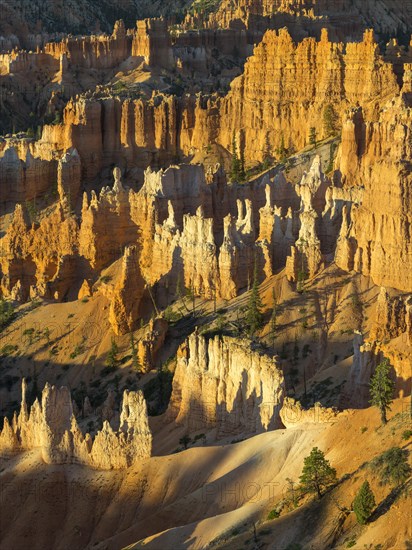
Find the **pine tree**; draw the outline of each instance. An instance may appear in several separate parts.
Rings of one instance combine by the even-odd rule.
[[[240,151],[239,170],[239,180],[243,183],[246,179],[245,160],[244,151],[244,147],[240,147]]]
[[[330,466],[329,461],[325,459],[324,453],[316,447],[314,447],[309,456],[304,459],[304,466],[300,478],[300,482],[303,490],[310,492],[316,493],[319,499],[321,498],[323,489],[336,481],[336,470]]]
[[[117,368],[118,364],[118,356],[117,358],[118,352],[118,347],[114,339],[115,338],[112,338],[111,345],[111,347],[107,356],[107,358],[106,363],[108,367],[113,368]]]
[[[364,525],[370,517],[371,513],[374,508],[376,504],[375,500],[374,495],[367,480],[362,485],[355,498],[353,504],[353,509],[355,513],[358,524]]]
[[[275,343],[277,327],[277,306],[275,302],[272,311],[270,322],[270,327],[272,338],[272,345],[273,349],[275,347]]]
[[[233,132],[232,145],[232,163],[230,176],[232,181],[238,181],[240,176],[241,168],[237,150],[237,144],[235,135]]]
[[[374,374],[371,379],[370,386],[370,403],[379,408],[381,415],[381,420],[384,425],[387,423],[387,411],[391,408],[390,406],[393,400],[394,384],[389,375],[391,367],[389,361],[386,357],[377,367]]]
[[[132,360],[133,369],[137,372],[140,372],[141,368],[141,365],[140,365],[134,337],[133,332],[131,332],[130,335],[130,345]]]
[[[249,299],[247,311],[246,316],[246,321],[249,328],[250,334],[252,337],[260,327],[261,328],[263,321],[263,315],[261,311],[263,307],[260,296],[259,291],[259,286],[257,272],[257,263],[255,262],[254,272],[254,276],[252,288]]]
[[[323,121],[324,131],[327,137],[331,136],[336,132],[337,126],[337,116],[333,106],[330,104],[325,107],[323,114]]]
[[[268,169],[272,162],[271,151],[270,141],[269,138],[269,133],[266,133],[265,140],[264,153],[263,166],[264,170]]]
[[[310,128],[309,136],[309,140],[310,144],[314,146],[315,150],[317,146],[317,134],[315,126]]]
[[[278,149],[277,152],[279,156],[280,162],[284,163],[286,161],[287,157],[287,150],[285,146],[285,143],[284,136],[282,133],[281,137],[280,144]]]

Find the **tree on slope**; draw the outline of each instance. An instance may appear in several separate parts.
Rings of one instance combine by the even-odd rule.
[[[336,470],[330,466],[329,462],[322,451],[316,447],[314,447],[309,456],[304,459],[304,464],[300,480],[301,486],[304,491],[316,493],[319,499],[323,496],[323,490],[336,481]]]
[[[256,262],[255,262],[253,283],[248,303],[246,315],[246,321],[249,328],[250,335],[252,336],[262,327],[263,319],[262,309],[263,307],[260,296],[259,291],[259,286],[257,274],[257,266]]]
[[[233,132],[232,145],[232,159],[230,177],[232,181],[239,181],[241,173],[241,162],[238,155],[238,150],[237,146],[236,137],[234,133]]]
[[[358,524],[364,525],[368,520],[376,504],[375,500],[374,495],[367,480],[362,485],[357,494],[354,500],[353,505],[353,509],[355,513],[357,520]]]
[[[390,372],[391,366],[388,359],[386,357],[377,367],[374,374],[371,379],[370,386],[370,403],[379,408],[381,415],[382,424],[387,424],[387,411],[391,408],[390,406],[393,400],[394,384],[390,377]]]

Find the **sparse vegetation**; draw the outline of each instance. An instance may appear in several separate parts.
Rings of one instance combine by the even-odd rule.
[[[15,316],[15,310],[12,302],[4,300],[2,297],[0,300],[0,332],[5,328],[11,323]]]
[[[179,443],[181,446],[182,444],[185,450],[189,447],[188,446],[192,441],[191,437],[186,434],[181,438],[180,438]]]
[[[337,114],[332,104],[328,104],[325,108],[323,112],[323,124],[325,135],[328,137],[335,134],[337,130],[338,118]]]
[[[402,434],[402,438],[405,442],[406,441],[411,438],[412,438],[412,430],[408,429],[410,430],[405,430]]]
[[[379,470],[381,484],[386,485],[400,486],[411,476],[411,468],[408,463],[408,450],[397,447],[393,447],[383,453],[372,461],[371,466]]]
[[[133,368],[136,372],[140,372],[141,370],[141,366],[139,360],[138,353],[136,348],[136,344],[134,338],[133,332],[131,332],[130,335],[130,347],[132,362]]]
[[[274,509],[270,511],[267,517],[267,520],[272,520],[280,517],[280,512],[278,510]]]

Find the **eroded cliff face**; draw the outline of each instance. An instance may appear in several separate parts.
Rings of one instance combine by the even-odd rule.
[[[184,424],[189,432],[216,428],[217,438],[238,433],[257,433],[281,427],[279,412],[282,406],[285,393],[283,374],[276,364],[276,360],[254,349],[246,342],[234,338],[216,336],[210,339],[195,333],[188,340],[179,350],[176,371],[174,376],[171,400],[166,416],[167,420],[174,420],[179,424]]]
[[[42,393],[41,403],[37,399],[29,410],[26,399],[27,385],[23,378],[22,387],[22,401],[19,416],[15,415],[11,424],[6,417],[0,437],[0,452],[7,455],[36,449],[40,450],[43,461],[48,464],[64,464],[77,463],[100,469],[116,469],[127,468],[137,461],[150,457],[152,436],[149,428],[146,404],[142,392],[124,391],[119,428],[115,431],[106,419],[103,426],[93,439],[89,434],[83,435],[74,416],[70,392],[67,387],[58,388],[47,383]]]
[[[251,30],[266,28],[279,28],[288,23],[296,33],[303,30],[314,32],[319,31],[321,26],[326,26],[338,36],[343,37],[348,35],[359,36],[365,27],[373,27],[377,32],[394,34],[400,29],[407,31],[412,17],[412,5],[409,1],[395,0],[297,0],[241,0],[234,2],[227,0],[222,0],[218,10],[210,16],[208,25],[222,27],[243,26]]]
[[[346,270],[353,270],[372,277],[376,284],[405,291],[412,291],[412,243],[410,229],[412,219],[409,207],[412,195],[412,182],[410,174],[410,129],[411,111],[408,98],[404,95],[387,103],[381,112],[378,121],[369,120],[360,109],[351,110],[343,123],[342,142],[339,161],[340,171],[345,185],[350,186],[360,183],[364,186],[362,202],[351,210],[350,225],[342,228],[336,253],[336,263]]]
[[[234,132],[244,148],[246,159],[263,161],[266,155],[277,156],[276,152],[282,145],[291,150],[300,150],[308,143],[310,127],[315,128],[319,138],[325,137],[325,130],[320,123],[323,119],[325,107],[330,106],[335,110],[335,116],[339,118],[350,104],[361,103],[369,113],[374,113],[382,99],[399,93],[399,86],[392,65],[384,61],[371,31],[366,32],[362,42],[346,44],[331,42],[325,29],[319,41],[314,38],[307,38],[295,44],[287,29],[277,31],[267,31],[261,43],[255,48],[253,56],[248,59],[243,75],[232,81],[230,93],[222,100],[219,141],[230,150]]]

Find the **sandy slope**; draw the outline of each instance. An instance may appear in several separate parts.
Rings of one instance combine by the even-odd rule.
[[[331,495],[343,506],[349,506],[357,489],[366,477],[370,480],[378,502],[382,502],[391,490],[379,486],[375,474],[363,464],[393,445],[405,444],[400,435],[407,426],[406,420],[398,415],[384,428],[380,428],[377,411],[370,409],[342,413],[334,424],[313,423],[259,435],[238,444],[195,448],[174,455],[152,458],[124,472],[95,472],[79,466],[44,466],[35,452],[0,462],[1,497],[0,510],[0,547],[5,550],[21,548],[60,550],[71,548],[119,549],[141,540],[131,548],[171,549],[190,548],[205,548],[212,540],[224,548],[241,548],[251,536],[252,521],[257,522],[259,540],[266,541],[264,547],[276,549],[285,547],[297,538],[308,548],[327,548],[335,535],[339,513]],[[264,525],[260,523],[282,497],[287,478],[298,480],[304,458],[314,446],[319,446],[337,470],[339,478],[348,473],[348,478],[320,503],[308,503],[292,513]],[[407,548],[404,542],[412,536],[409,512],[410,502],[403,497],[371,525],[361,529],[354,527],[353,514],[346,520],[340,541],[358,529],[357,538],[364,543],[383,544],[382,548]],[[397,401],[394,413],[399,413],[406,408],[406,402]]]

